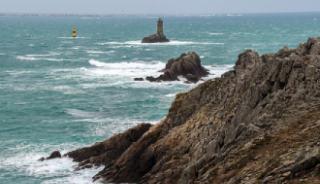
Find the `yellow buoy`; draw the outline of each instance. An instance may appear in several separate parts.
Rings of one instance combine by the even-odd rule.
[[[74,26],[72,29],[72,37],[75,38],[77,37],[77,28]]]

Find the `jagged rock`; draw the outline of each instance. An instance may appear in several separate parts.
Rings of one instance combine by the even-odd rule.
[[[164,35],[156,33],[157,34],[153,34],[149,36],[143,38],[142,43],[160,43],[169,42],[170,40]]]
[[[40,158],[39,161],[49,160],[53,159],[60,158],[62,157],[61,153],[59,151],[55,151],[51,153],[49,157],[43,158],[45,157]]]
[[[97,163],[106,167],[93,178],[112,183],[146,183],[150,184],[167,183],[298,183],[320,183],[319,169],[320,111],[320,52],[320,39],[312,39],[295,49],[284,48],[277,53],[260,56],[255,51],[247,51],[239,55],[234,71],[230,71],[218,78],[204,82],[197,87],[188,92],[177,95],[165,119],[155,125],[140,132],[133,141],[126,142],[124,138],[118,138],[112,137],[104,142],[115,146],[116,154],[110,159],[108,149],[102,146],[101,151],[91,152],[76,150],[78,161],[87,160],[94,160],[97,156],[102,159]],[[175,62],[168,62],[168,68],[172,68]],[[95,150],[94,146],[88,150]]]
[[[160,71],[164,73],[157,77],[155,77],[149,76],[145,79],[151,82],[172,81],[180,80],[177,78],[180,76],[186,77],[187,81],[194,83],[198,82],[201,78],[206,76],[209,74],[208,70],[204,68],[201,64],[201,62],[200,58],[197,53],[193,52],[188,52],[190,53],[185,53],[183,54],[179,57],[175,59],[170,59],[167,63],[165,69],[164,69]]]
[[[99,142],[90,147],[84,148],[67,153],[65,156],[72,158],[75,161],[80,162],[79,169],[89,167],[93,165],[99,166],[100,165],[106,165],[110,164],[120,156],[129,146],[135,142],[147,131],[148,131],[151,126],[150,124],[140,124],[130,129],[123,133],[114,135],[109,139],[103,142]]]
[[[61,158],[61,153],[59,151],[55,151],[51,153],[49,157],[46,158],[48,159]]]

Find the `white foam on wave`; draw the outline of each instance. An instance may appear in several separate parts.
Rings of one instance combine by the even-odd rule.
[[[214,42],[199,42],[187,41],[183,41],[171,40],[170,42],[158,43],[141,43],[140,39],[135,41],[117,42],[112,42],[96,43],[99,45],[115,45],[132,46],[173,46],[190,45],[224,45],[224,43]]]
[[[87,50],[86,52],[89,54],[108,54],[115,53],[115,51],[113,50],[108,51],[94,50]]]
[[[52,150],[52,145],[37,145],[31,149],[30,146],[17,146],[17,148],[13,148],[11,156],[0,157],[0,169],[10,171],[10,172],[21,173],[24,175],[40,178],[44,183],[49,184],[58,184],[62,183],[79,184],[92,183],[92,176],[93,176],[103,168],[95,168],[76,171],[75,172],[75,168],[78,164],[72,161],[72,159],[64,157],[65,158],[42,161],[38,161],[38,159],[44,157],[48,156],[48,152],[44,151],[43,147],[47,149],[47,148],[51,147]],[[70,149],[70,145],[62,145],[62,147],[68,146]],[[66,153],[67,151],[63,149],[62,153]]]
[[[65,85],[58,85],[56,86],[51,87],[49,86],[48,85],[47,90],[53,91],[60,92],[64,94],[70,95],[77,94],[81,94],[85,92],[80,89],[73,87]]]
[[[76,109],[66,109],[65,112],[66,113],[74,117],[79,118],[95,118],[101,115],[97,112],[90,112],[82,110]]]
[[[53,61],[60,62],[64,60],[60,58],[47,58],[43,57],[39,58],[30,56],[17,56],[16,59],[24,61]]]
[[[171,98],[176,96],[176,93],[171,93],[164,96]]]
[[[94,59],[90,59],[88,63],[96,68],[85,69],[83,70],[87,71],[87,74],[99,76],[107,76],[109,75],[116,76],[137,77],[141,77],[153,74],[156,74],[157,72],[165,67],[165,63],[163,63],[159,61],[141,62],[137,61],[133,62],[127,62],[111,63],[107,63],[99,61]]]
[[[62,61],[64,60],[60,58],[56,58],[53,56],[59,56],[60,54],[61,53],[51,52],[47,54],[34,54],[20,55],[16,56],[16,59],[24,61]]]
[[[16,84],[10,84],[5,86],[5,87],[13,90],[14,91],[38,91],[36,92],[43,91],[49,91],[58,92],[67,95],[83,94],[84,92],[84,91],[76,86],[60,85],[51,85],[45,82],[45,81],[43,82],[38,82],[32,85],[22,83]],[[18,73],[14,73],[10,75],[16,76],[27,75],[31,73],[24,72],[20,72]],[[58,79],[58,76],[54,78]]]
[[[224,35],[224,33],[216,32],[208,32],[207,34],[211,35],[212,36]]]
[[[148,121],[136,119],[121,118],[117,119],[106,118],[102,118],[100,119],[92,119],[96,122],[95,123],[92,127],[91,125],[91,131],[95,133],[95,135],[103,136],[104,137],[111,134],[112,135],[122,132],[123,132],[137,125],[142,123],[142,122],[146,123],[155,124],[161,121],[162,120]],[[88,119],[87,119],[83,121],[88,121]]]
[[[172,81],[156,83],[150,82],[145,80],[143,81],[134,81],[133,78],[144,78],[147,76],[159,76],[162,72],[158,72],[165,67],[165,63],[159,61],[147,62],[148,61],[140,62],[139,61],[133,62],[105,63],[97,60],[91,59],[89,63],[92,67],[87,68],[83,67],[80,71],[84,74],[80,75],[86,80],[94,80],[96,83],[84,83],[79,86],[84,89],[88,89],[110,87],[116,87],[128,89],[133,88],[150,88],[154,89],[161,88],[171,88],[173,87],[182,90],[189,87],[186,86],[194,86],[189,84],[185,83],[186,81],[183,77],[179,77],[180,81]],[[208,69],[210,73],[204,80],[208,80],[213,78],[220,77],[224,73],[232,69],[233,65],[204,65],[204,67]]]
[[[208,69],[210,73],[210,75],[205,79],[212,78],[221,77],[221,75],[228,71],[232,70],[232,69],[234,65],[228,64],[224,64],[226,65],[204,65],[204,67]]]

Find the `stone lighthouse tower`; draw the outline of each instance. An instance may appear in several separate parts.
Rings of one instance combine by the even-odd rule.
[[[164,34],[163,23],[163,21],[160,17],[157,22],[157,34],[161,36],[165,35]]]
[[[157,31],[156,33],[149,36],[145,37],[142,39],[142,43],[156,43],[169,42],[170,40],[166,38],[165,33],[164,35],[163,21],[160,17],[157,22]]]

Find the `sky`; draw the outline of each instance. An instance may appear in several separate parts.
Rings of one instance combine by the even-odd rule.
[[[132,14],[171,14],[175,15],[184,14],[182,15],[191,14],[212,14],[235,13],[261,13],[284,12],[320,12],[320,0],[0,0],[0,13],[27,13],[50,14]]]

